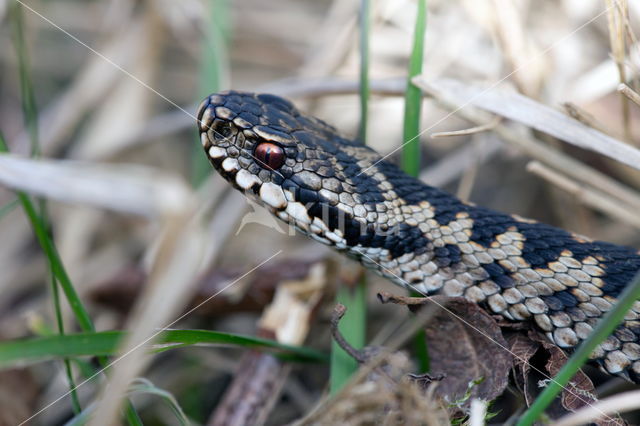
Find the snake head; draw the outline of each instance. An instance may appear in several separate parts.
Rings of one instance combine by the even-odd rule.
[[[299,157],[296,140],[291,134],[292,130],[299,125],[294,118],[299,115],[292,103],[273,95],[258,95],[232,91],[212,95],[203,101],[198,111],[198,121],[201,137],[201,141],[210,161],[221,175],[239,189],[259,193],[262,185],[266,183],[281,185],[287,175],[291,175]]]
[[[376,168],[363,172],[365,166],[380,160],[378,154],[356,142],[341,137],[335,129],[321,120],[300,113],[290,102],[275,95],[229,91],[211,95],[202,102],[197,115],[202,145],[210,161],[217,171],[236,188],[265,205],[272,213],[316,239],[339,248],[353,245],[364,232],[361,228],[371,222],[367,219],[375,209],[372,202],[383,201],[383,195],[376,192],[380,181],[373,178]]]

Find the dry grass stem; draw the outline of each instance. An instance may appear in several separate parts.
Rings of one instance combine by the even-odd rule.
[[[508,0],[493,0],[495,15],[494,23],[495,31],[502,46],[506,58],[513,73],[513,78],[520,91],[528,96],[534,96],[539,92],[544,80],[547,68],[544,63],[549,59],[540,54],[540,49],[536,44],[535,39],[527,32],[525,23],[526,15],[526,10],[521,4]]]
[[[596,188],[616,198],[623,200],[634,208],[640,209],[640,195],[633,190],[618,182],[606,175],[560,151],[542,142],[531,137],[524,136],[502,125],[497,125],[494,130],[504,141],[517,147],[529,156],[558,170],[564,170],[566,174],[579,181],[589,182]],[[454,95],[442,90],[443,86],[438,84],[438,88],[419,80],[422,90],[434,98],[444,107],[471,122],[480,125],[487,122],[487,114],[467,107]]]
[[[0,182],[10,188],[66,203],[84,204],[128,214],[139,215],[150,218],[163,216],[182,212],[185,207],[193,204],[193,194],[184,181],[167,173],[162,173],[148,167],[129,165],[111,165],[63,160],[32,160],[8,154],[0,156]]]
[[[478,172],[480,163],[478,160],[482,151],[481,139],[476,138],[472,141],[472,145],[475,149],[476,155],[471,159],[473,160],[465,170],[462,175],[456,192],[456,196],[463,201],[468,201],[472,191]]]
[[[605,134],[609,135],[613,135],[617,134],[597,120],[594,116],[576,104],[571,102],[566,102],[562,104],[565,111],[568,115],[582,123],[587,126],[595,129]]]
[[[632,89],[627,85],[623,83],[621,83],[618,87],[617,91],[621,93],[624,95],[629,99],[635,103],[636,105],[640,106],[640,94],[639,94]]]
[[[429,82],[422,77],[418,77],[413,82],[423,88],[432,88],[456,99],[459,105],[471,105],[505,117],[584,149],[591,150],[634,168],[640,169],[640,150],[587,126],[582,123],[532,99],[514,92],[506,92],[497,88],[485,89],[450,79],[440,80],[436,82]]]
[[[470,167],[476,163],[480,165],[487,163],[497,155],[502,150],[504,146],[497,137],[490,136],[481,138],[481,143],[480,150],[473,144],[466,144],[459,148],[428,168],[420,174],[420,179],[429,184],[438,187],[444,186],[456,180]]]
[[[494,128],[503,119],[496,115],[490,122],[483,125],[477,126],[472,127],[467,129],[450,131],[442,132],[435,132],[430,135],[431,138],[440,138],[456,136],[472,135],[478,133],[488,131]]]
[[[628,25],[628,5],[627,0],[605,0],[607,7],[607,12],[609,35],[612,55],[617,67],[619,76],[619,82],[623,85],[627,80],[625,60],[626,62],[626,37]],[[631,140],[631,133],[629,109],[628,99],[621,95],[620,97],[622,112],[622,124],[626,140]]]
[[[86,64],[78,71],[69,87],[56,99],[49,104],[41,113],[38,122],[40,138],[40,143],[45,154],[49,154],[57,152],[75,130],[87,113],[95,108],[117,81],[123,77],[121,72],[103,59],[94,55],[88,54]],[[134,42],[141,34],[143,29],[141,24],[133,22],[124,31],[115,33],[102,46],[97,48],[107,57],[124,68],[129,67],[139,52],[131,47],[138,45]],[[16,147],[12,152],[26,154],[28,145],[28,134],[23,131],[14,141],[10,141],[10,145]]]
[[[120,356],[111,362],[110,379],[103,384],[101,393],[97,399],[98,404],[88,424],[94,426],[108,424],[116,424],[123,399],[131,383],[150,361],[152,356],[148,350],[154,336],[158,335],[158,329],[169,327],[176,322],[175,317],[192,296],[200,269],[206,234],[201,223],[192,220],[194,209],[187,206],[181,213],[167,217],[163,224],[162,233],[163,237],[150,273],[149,283],[146,287],[128,322],[130,333],[121,347]]]
[[[638,211],[627,205],[621,200],[610,197],[599,191],[592,189],[586,184],[581,184],[550,168],[537,161],[532,161],[527,166],[527,171],[531,172],[573,195],[578,200],[585,205],[608,215],[614,219],[622,221],[640,229],[640,219],[637,214]]]
[[[157,73],[159,59],[166,29],[153,12],[145,15],[136,21],[136,26],[140,28],[135,38],[130,41],[128,51],[136,53],[127,70],[139,80],[129,78],[118,72],[119,79],[108,93],[104,94],[91,117],[85,124],[78,141],[69,154],[71,158],[91,160],[107,157],[109,153],[119,150],[118,141],[125,139],[137,125],[148,120],[153,102],[154,93],[144,86],[140,84],[138,80],[153,86],[154,77]],[[114,121],[120,124],[114,127]]]

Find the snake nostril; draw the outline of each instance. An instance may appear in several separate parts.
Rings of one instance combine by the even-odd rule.
[[[221,140],[226,139],[233,135],[234,132],[230,123],[224,121],[220,121],[214,125],[214,136],[216,140]]]

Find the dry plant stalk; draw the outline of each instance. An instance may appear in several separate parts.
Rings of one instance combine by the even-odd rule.
[[[476,126],[466,129],[452,131],[440,132],[435,132],[430,135],[431,138],[438,138],[451,137],[458,136],[471,135],[491,130],[502,120],[502,117],[496,116],[489,122],[483,125]]]
[[[594,129],[543,104],[521,94],[497,90],[495,85],[484,88],[464,83],[458,80],[442,79],[435,81],[429,81],[422,77],[417,77],[413,82],[425,91],[440,100],[446,97],[455,106],[454,111],[464,117],[468,109],[460,110],[465,106],[470,105],[502,116],[581,148],[596,152],[636,169],[640,169],[640,150]],[[504,126],[495,125],[496,132],[502,131]]]
[[[619,220],[640,229],[640,219],[637,214],[636,210],[622,202],[592,188],[587,184],[577,182],[557,171],[544,165],[538,161],[533,161],[527,164],[527,171],[531,172],[573,195],[582,203],[589,207],[608,215],[615,219]]]
[[[640,106],[640,94],[639,94],[632,89],[627,85],[623,83],[621,83],[618,87],[618,91],[632,101],[638,106]]]
[[[117,424],[122,402],[132,382],[150,361],[152,357],[148,350],[153,338],[159,334],[158,329],[168,328],[177,321],[173,319],[192,296],[200,269],[205,243],[205,233],[201,224],[192,220],[194,213],[193,206],[187,206],[182,213],[168,217],[163,222],[162,237],[150,274],[149,282],[138,301],[128,322],[127,327],[131,332],[121,346],[120,355],[110,363],[111,373],[108,381],[103,384],[101,392],[96,399],[98,403],[89,423],[91,425]]]
[[[497,125],[494,130],[504,141],[517,147],[531,157],[555,169],[562,170],[569,176],[580,182],[588,182],[599,190],[615,198],[623,201],[634,208],[640,209],[640,196],[637,192],[606,175],[560,151],[532,137],[523,136],[503,125]],[[431,96],[441,105],[469,121],[478,125],[486,123],[487,119],[487,113],[469,108],[469,103],[480,108],[487,107],[484,102],[487,98],[492,99],[492,105],[491,112],[497,112],[497,102],[505,102],[504,98],[499,94],[483,91],[480,99],[479,89],[473,89],[461,83],[448,80],[448,84],[440,81],[436,84],[430,83],[419,77],[414,82],[427,94]],[[608,144],[597,143],[593,140],[598,152],[625,163],[630,163],[629,158],[622,155],[612,156],[612,147]],[[640,156],[640,152],[628,145],[619,142],[614,146],[635,158]],[[575,143],[574,134],[561,139]],[[545,127],[539,130],[549,132],[549,128]],[[637,168],[640,161],[630,166]],[[574,123],[583,126],[580,122],[574,121]],[[597,131],[586,128],[584,131]],[[599,138],[606,135],[598,135]],[[466,101],[461,99],[472,99]],[[563,133],[569,130],[565,129]]]
[[[629,17],[629,13],[627,0],[606,0],[610,43],[612,54],[618,70],[620,83],[624,84],[627,80],[625,64],[626,58],[626,30],[628,27]],[[623,129],[626,141],[630,141],[632,137],[628,99],[621,95],[622,119]]]

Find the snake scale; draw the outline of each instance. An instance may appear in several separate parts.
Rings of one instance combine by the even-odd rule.
[[[237,189],[260,202],[276,216],[310,237],[345,253],[399,285],[412,288],[426,295],[440,294],[464,297],[511,321],[531,321],[557,346],[570,350],[587,337],[600,317],[610,309],[623,289],[640,268],[640,255],[636,249],[593,240],[542,223],[464,203],[448,193],[409,176],[368,147],[343,137],[331,126],[320,120],[302,113],[288,101],[275,95],[231,91],[211,95],[200,105],[197,116],[202,145],[214,168]],[[604,371],[640,383],[640,301],[636,301],[623,322],[590,356]]]

